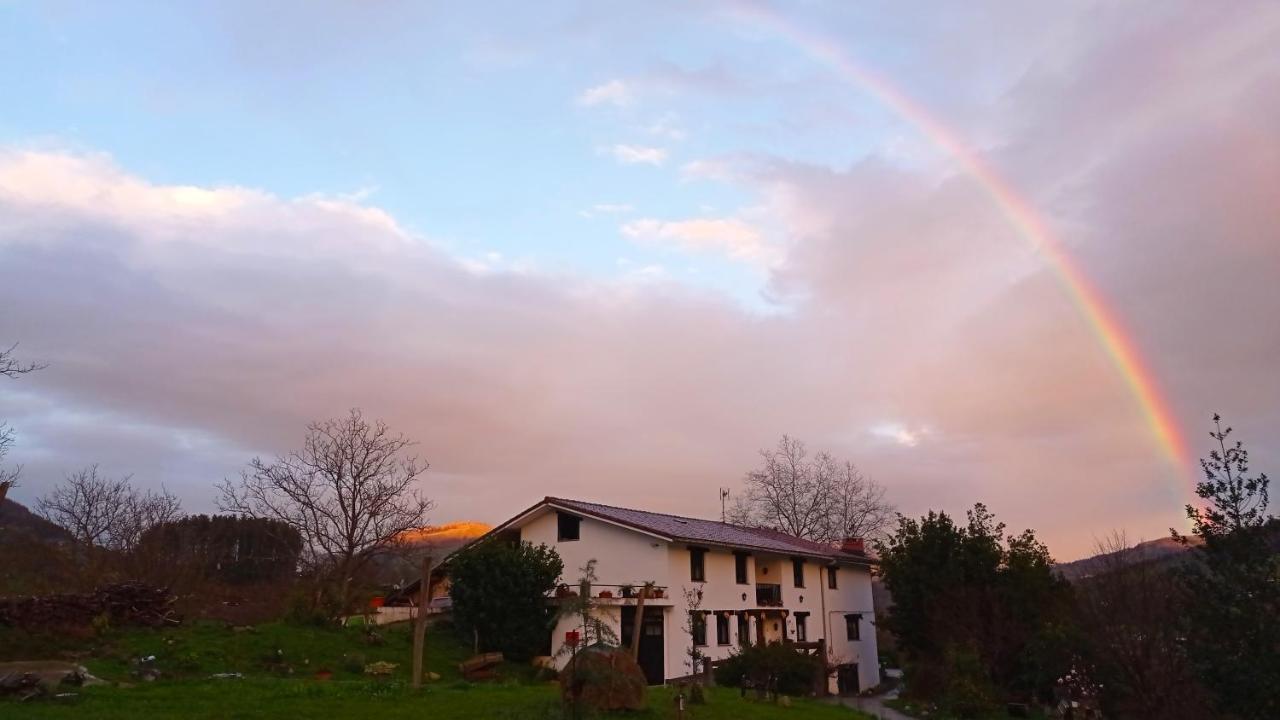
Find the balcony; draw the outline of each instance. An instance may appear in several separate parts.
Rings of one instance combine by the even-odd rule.
[[[756,584],[756,606],[761,607],[782,607],[783,603],[782,596],[782,587],[778,584]]]

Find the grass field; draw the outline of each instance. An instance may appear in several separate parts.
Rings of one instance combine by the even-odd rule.
[[[67,689],[74,697],[20,703],[0,700],[0,718],[90,718],[108,720],[159,718],[360,718],[539,719],[562,718],[556,685],[537,678],[529,666],[512,664],[501,665],[494,680],[472,684],[461,679],[455,665],[470,652],[446,632],[428,634],[427,668],[442,677],[416,692],[408,686],[411,642],[407,626],[383,627],[381,644],[370,644],[360,628],[328,628],[270,624],[238,632],[222,625],[201,624],[164,630],[109,631],[87,639],[35,637],[15,632],[0,633],[0,660],[37,659],[70,659],[82,663],[111,686]],[[791,718],[795,720],[852,719],[860,716],[848,709],[800,699],[787,708],[740,699],[734,690],[714,689],[706,705],[693,707],[685,715],[691,720],[755,720],[761,718]],[[648,710],[623,716],[631,718],[675,718],[671,689],[650,689]],[[364,665],[381,661],[399,664],[390,676],[376,680],[364,674]],[[135,678],[136,658],[156,657],[145,665],[161,672],[158,680],[145,683]],[[214,679],[217,673],[242,673],[240,679]]]

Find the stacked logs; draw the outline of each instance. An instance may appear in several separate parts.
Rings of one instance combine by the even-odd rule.
[[[30,630],[86,626],[104,622],[112,626],[158,626],[178,622],[171,609],[175,599],[167,588],[159,588],[133,583],[104,586],[88,594],[59,594],[43,596],[0,598],[0,624]]]

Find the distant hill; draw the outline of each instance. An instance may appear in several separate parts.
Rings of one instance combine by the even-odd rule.
[[[22,504],[7,498],[0,502],[0,533],[12,537],[23,537],[46,541],[68,541],[72,538],[66,531],[32,512]]]
[[[472,521],[458,521],[402,534],[400,538],[416,550],[428,549],[436,562],[492,529],[488,524]],[[377,559],[374,564],[374,576],[377,582],[389,585],[402,585],[418,578],[420,570],[416,563],[398,555],[389,555]]]
[[[1183,556],[1189,548],[1200,544],[1199,538],[1191,537],[1191,546],[1184,545],[1170,537],[1166,537],[1137,544],[1129,552],[1126,563],[1154,562],[1161,564],[1172,564],[1185,560]],[[1056,564],[1055,568],[1065,579],[1073,581],[1089,577],[1114,565],[1117,553],[1103,553],[1075,561]]]
[[[492,526],[484,523],[472,521],[457,521],[442,525],[430,527],[421,530],[404,533],[401,537],[406,541],[416,545],[421,544],[436,547],[459,546],[484,534],[491,530]]]

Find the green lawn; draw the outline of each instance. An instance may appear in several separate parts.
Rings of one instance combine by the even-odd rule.
[[[0,701],[0,718],[85,718],[130,720],[152,718],[311,718],[448,719],[561,718],[557,687],[535,677],[531,668],[517,664],[502,665],[495,680],[475,684],[460,680],[455,664],[470,652],[447,633],[429,633],[427,667],[442,677],[418,692],[408,687],[411,641],[407,626],[381,627],[382,644],[369,644],[360,628],[340,629],[273,624],[258,626],[251,632],[236,632],[221,625],[201,624],[158,631],[109,632],[91,639],[37,638],[13,632],[0,633],[0,660],[75,658],[113,686],[71,689],[75,697],[22,703]],[[759,718],[791,718],[799,720],[860,717],[849,709],[798,699],[788,708],[742,700],[734,690],[712,690],[708,704],[691,708],[685,715],[691,720],[755,720]],[[675,718],[671,690],[657,687],[649,692],[649,710],[624,716],[632,718]],[[132,676],[133,659],[153,655],[161,677],[153,682],[141,682]],[[387,679],[373,679],[363,674],[363,665],[380,661],[400,664]],[[211,674],[241,672],[243,679],[212,679]],[[319,670],[332,672],[330,680],[317,677]]]

